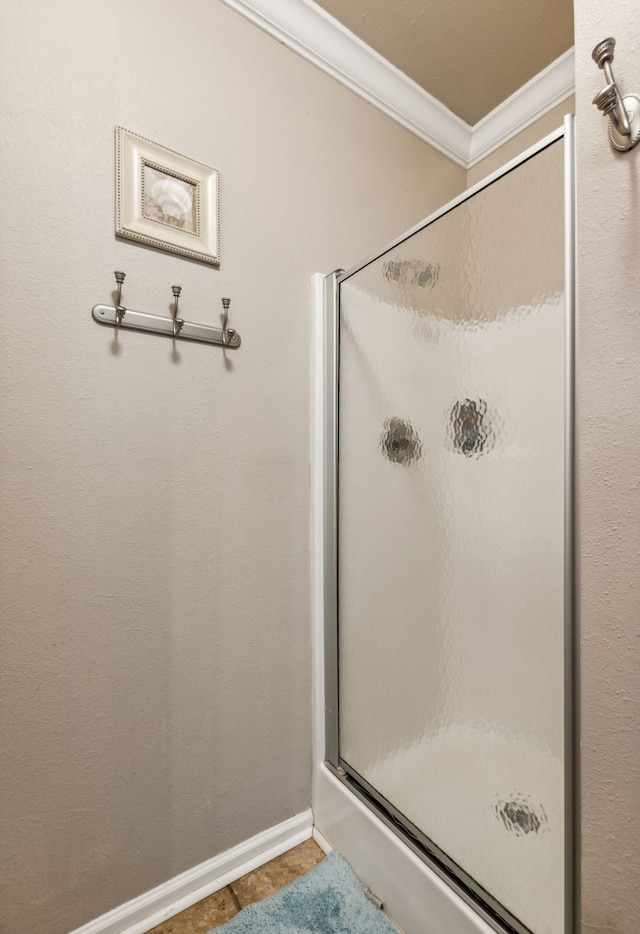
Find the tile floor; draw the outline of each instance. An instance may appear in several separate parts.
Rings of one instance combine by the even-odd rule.
[[[236,881],[227,887],[215,893],[151,930],[148,934],[204,934],[213,928],[219,927],[238,913],[241,909],[270,895],[292,882],[318,864],[324,857],[324,853],[313,840],[308,840]]]

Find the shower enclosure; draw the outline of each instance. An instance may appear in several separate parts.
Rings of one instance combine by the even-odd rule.
[[[574,934],[573,577],[572,509],[573,151],[571,119],[562,130],[353,270],[329,276],[325,329],[324,615],[325,619],[325,769],[399,837],[492,928],[532,934]]]

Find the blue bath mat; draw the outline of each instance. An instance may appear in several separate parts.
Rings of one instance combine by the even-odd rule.
[[[363,887],[345,860],[334,851],[314,868],[287,887],[260,902],[245,907],[234,918],[214,931],[225,934],[398,934],[387,917],[365,897]]]

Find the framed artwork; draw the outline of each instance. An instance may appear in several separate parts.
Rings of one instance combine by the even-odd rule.
[[[118,126],[116,132],[116,235],[209,264],[219,265],[219,171]]]

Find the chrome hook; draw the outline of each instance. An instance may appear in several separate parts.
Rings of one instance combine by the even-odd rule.
[[[228,337],[232,337],[234,332],[230,329],[227,329],[228,316],[231,299],[227,298],[222,298],[223,312],[222,335],[222,342],[223,346],[228,346]]]
[[[630,136],[630,126],[620,93],[614,78],[611,66],[614,57],[613,52],[616,43],[614,38],[610,37],[597,44],[592,53],[592,57],[597,66],[603,70],[607,83],[604,89],[594,98],[593,103],[601,109],[605,115],[610,115],[618,131],[625,136]]]
[[[116,271],[114,273],[117,285],[117,294],[115,310],[115,324],[116,328],[120,325],[125,314],[126,310],[121,304],[122,285],[126,276],[124,272],[120,271]]]
[[[179,318],[178,315],[179,298],[181,293],[181,286],[173,285],[172,287],[172,292],[175,299],[175,302],[173,318],[173,338],[178,337],[184,324],[184,320]]]
[[[615,38],[609,37],[597,44],[592,53],[593,60],[604,72],[607,84],[594,98],[593,102],[605,116],[609,116],[609,135],[611,144],[617,151],[629,151],[640,141],[640,99],[635,95],[627,95],[623,98],[620,93],[611,68],[614,56]]]

